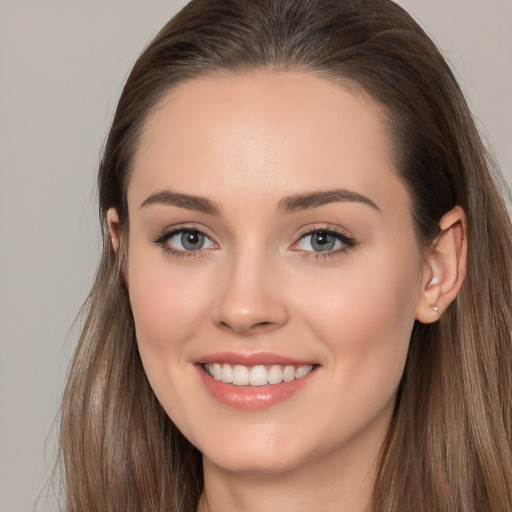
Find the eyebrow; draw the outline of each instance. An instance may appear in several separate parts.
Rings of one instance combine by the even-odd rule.
[[[279,212],[288,213],[309,209],[336,202],[354,202],[364,204],[380,212],[379,208],[372,200],[365,196],[356,192],[343,189],[331,190],[291,195],[280,200],[277,207]],[[175,192],[168,190],[154,192],[141,204],[141,208],[147,207],[153,205],[160,205],[175,206],[208,214],[215,215],[220,215],[222,209],[215,202],[205,197]]]
[[[331,190],[292,195],[279,201],[278,206],[278,210],[287,213],[291,213],[302,210],[309,209],[336,202],[354,202],[364,204],[380,212],[379,208],[372,200],[365,196],[356,192],[342,189]]]
[[[153,193],[141,204],[141,208],[153,205],[162,205],[175,206],[208,214],[219,215],[222,209],[213,201],[205,197],[198,196],[175,192],[173,191],[165,190]]]

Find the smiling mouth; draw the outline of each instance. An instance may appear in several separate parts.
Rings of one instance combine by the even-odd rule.
[[[303,365],[299,366],[287,365],[272,365],[268,366],[262,365],[249,366],[214,363],[206,363],[202,365],[204,371],[216,380],[236,386],[257,386],[276,385],[285,382],[289,382],[300,379],[308,375],[314,369],[314,365]]]

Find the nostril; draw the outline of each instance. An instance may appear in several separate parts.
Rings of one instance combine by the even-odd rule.
[[[262,322],[260,322],[253,325],[252,328],[255,329],[261,329],[266,327],[272,325],[272,322],[266,321]]]
[[[277,325],[276,323],[268,321],[257,322],[252,324],[248,323],[244,325],[238,324],[231,324],[225,321],[221,321],[219,324],[220,328],[232,330],[245,334],[249,334],[264,331],[273,327]]]

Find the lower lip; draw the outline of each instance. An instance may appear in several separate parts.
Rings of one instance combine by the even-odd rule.
[[[205,372],[202,365],[197,365],[202,382],[206,389],[215,399],[224,404],[234,408],[249,410],[257,410],[266,408],[278,404],[299,393],[308,383],[312,374],[316,372],[316,369],[304,377],[288,382],[283,382],[279,384],[260,386],[237,386],[217,380]]]

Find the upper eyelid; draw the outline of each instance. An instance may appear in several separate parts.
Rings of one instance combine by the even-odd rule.
[[[190,231],[194,232],[194,231],[198,232],[215,241],[214,239],[215,237],[210,234],[208,230],[200,226],[193,224],[187,224],[172,226],[167,227],[157,233],[153,238],[169,238],[177,233]]]
[[[343,240],[341,241],[349,241],[355,245],[357,243],[355,238],[346,230],[338,226],[334,227],[326,224],[316,224],[314,225],[304,226],[295,232],[290,242],[291,246],[296,245],[304,236],[313,234],[319,232],[323,232],[337,236]],[[217,241],[217,237],[211,234],[209,229],[194,223],[185,223],[180,225],[170,226],[165,228],[152,237],[153,242],[164,242],[176,234],[181,232],[192,231],[196,231],[207,237],[213,242],[218,245],[222,245]]]
[[[176,248],[167,243],[171,239],[179,233],[188,232],[198,232],[210,240],[218,249],[218,244],[211,236],[204,232],[204,230],[195,227],[187,226],[182,227],[176,227],[165,230],[160,234],[152,238],[152,242],[159,246],[161,250],[176,257],[196,257],[206,253],[207,252],[216,249],[216,247],[203,249],[203,248],[195,250],[181,249]]]
[[[340,227],[336,227],[322,224],[320,225],[306,226],[302,228],[294,235],[294,239],[298,240],[306,235],[320,232],[324,232],[330,234],[337,235],[341,237],[346,239],[355,240],[355,238],[346,230]]]
[[[353,236],[343,229],[339,227],[328,226],[322,225],[323,226],[305,227],[296,234],[293,242],[290,248],[296,247],[304,237],[320,232],[329,234],[329,235],[337,237],[345,246],[344,248],[332,251],[326,251],[322,253],[317,253],[314,251],[306,251],[298,250],[297,252],[303,252],[308,255],[322,255],[326,257],[329,255],[333,255],[337,253],[343,252],[358,245],[358,241]]]

